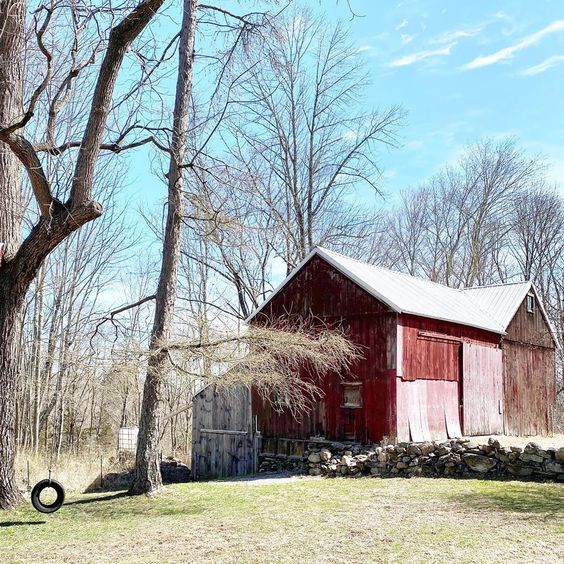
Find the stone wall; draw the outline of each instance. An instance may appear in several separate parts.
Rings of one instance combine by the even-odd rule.
[[[519,447],[502,447],[497,440],[490,438],[487,444],[478,444],[468,439],[459,439],[439,442],[403,443],[366,448],[359,445],[320,441],[312,441],[305,444],[304,456],[294,456],[263,454],[259,456],[259,471],[293,470],[312,475],[358,477],[368,475],[386,477],[409,477],[416,476],[439,477],[472,477],[476,478],[545,480],[564,482],[564,448],[542,448],[536,443],[529,443],[524,449]]]

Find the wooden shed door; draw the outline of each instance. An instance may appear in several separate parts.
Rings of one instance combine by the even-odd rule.
[[[503,432],[503,377],[502,350],[468,343],[464,343],[462,354],[462,409],[463,431],[464,435],[476,435],[497,434]]]

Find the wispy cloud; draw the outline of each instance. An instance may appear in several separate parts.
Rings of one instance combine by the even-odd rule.
[[[357,51],[359,53],[371,51],[375,48],[371,45],[363,45],[358,48]]]
[[[406,19],[403,19],[402,22],[395,27],[395,30],[398,31],[406,27],[409,23],[410,22]]]
[[[406,55],[392,61],[387,64],[388,67],[401,67],[411,65],[423,60],[436,57],[449,55],[451,50],[457,43],[452,43],[449,45],[433,50],[424,50]]]
[[[450,43],[457,40],[475,36],[480,34],[482,30],[486,27],[486,23],[470,27],[460,29],[442,33],[433,38],[430,42],[434,44],[439,44]]]
[[[529,67],[521,72],[520,74],[527,75],[535,75],[544,72],[549,69],[563,62],[564,62],[564,55],[556,55],[548,58],[539,64]]]
[[[401,40],[404,45],[411,43],[415,38],[416,36],[416,34],[401,34]]]
[[[564,31],[564,20],[556,20],[542,29],[525,37],[515,44],[500,50],[492,54],[484,56],[479,56],[462,67],[465,70],[470,70],[487,66],[512,58],[515,53],[535,44],[544,37],[553,33]]]

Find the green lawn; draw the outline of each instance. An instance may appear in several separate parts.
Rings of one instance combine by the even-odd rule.
[[[155,499],[126,497],[121,493],[72,496],[58,513],[46,516],[36,513],[28,503],[16,511],[0,514],[0,562],[340,562],[416,561],[501,562],[564,562],[564,486],[555,484],[434,479],[325,479],[306,478],[280,481],[216,482],[170,486]]]

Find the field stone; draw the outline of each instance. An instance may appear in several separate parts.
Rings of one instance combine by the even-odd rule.
[[[531,467],[518,465],[519,464],[513,464],[515,465],[511,465],[507,466],[507,470],[514,476],[522,477],[526,476],[530,476],[533,472],[533,470]]]
[[[535,454],[537,451],[542,450],[540,445],[534,442],[530,442],[525,446],[524,451],[527,454]]]
[[[342,464],[347,467],[351,467],[355,465],[357,465],[356,464],[353,459],[352,456],[346,454],[342,457],[341,462]]]
[[[428,455],[435,451],[435,447],[432,443],[428,442],[425,442],[421,444],[420,443],[419,448],[420,450],[422,455]]]
[[[545,464],[545,468],[548,472],[557,473],[563,473],[564,471],[564,464],[562,464],[555,462],[548,462]]]
[[[463,459],[466,464],[471,470],[482,473],[485,473],[494,468],[496,464],[496,460],[488,457],[475,454],[463,454]]]
[[[528,454],[524,453],[519,456],[519,459],[525,462],[529,462],[542,463],[544,460],[544,458],[535,454]]]
[[[322,449],[319,454],[320,460],[323,461],[327,461],[331,459],[332,455],[332,453],[327,449]]]
[[[321,459],[320,453],[313,453],[308,456],[308,461],[312,463],[318,463],[322,460]]]
[[[560,447],[555,453],[555,459],[557,462],[561,462],[564,463],[564,447]]]

